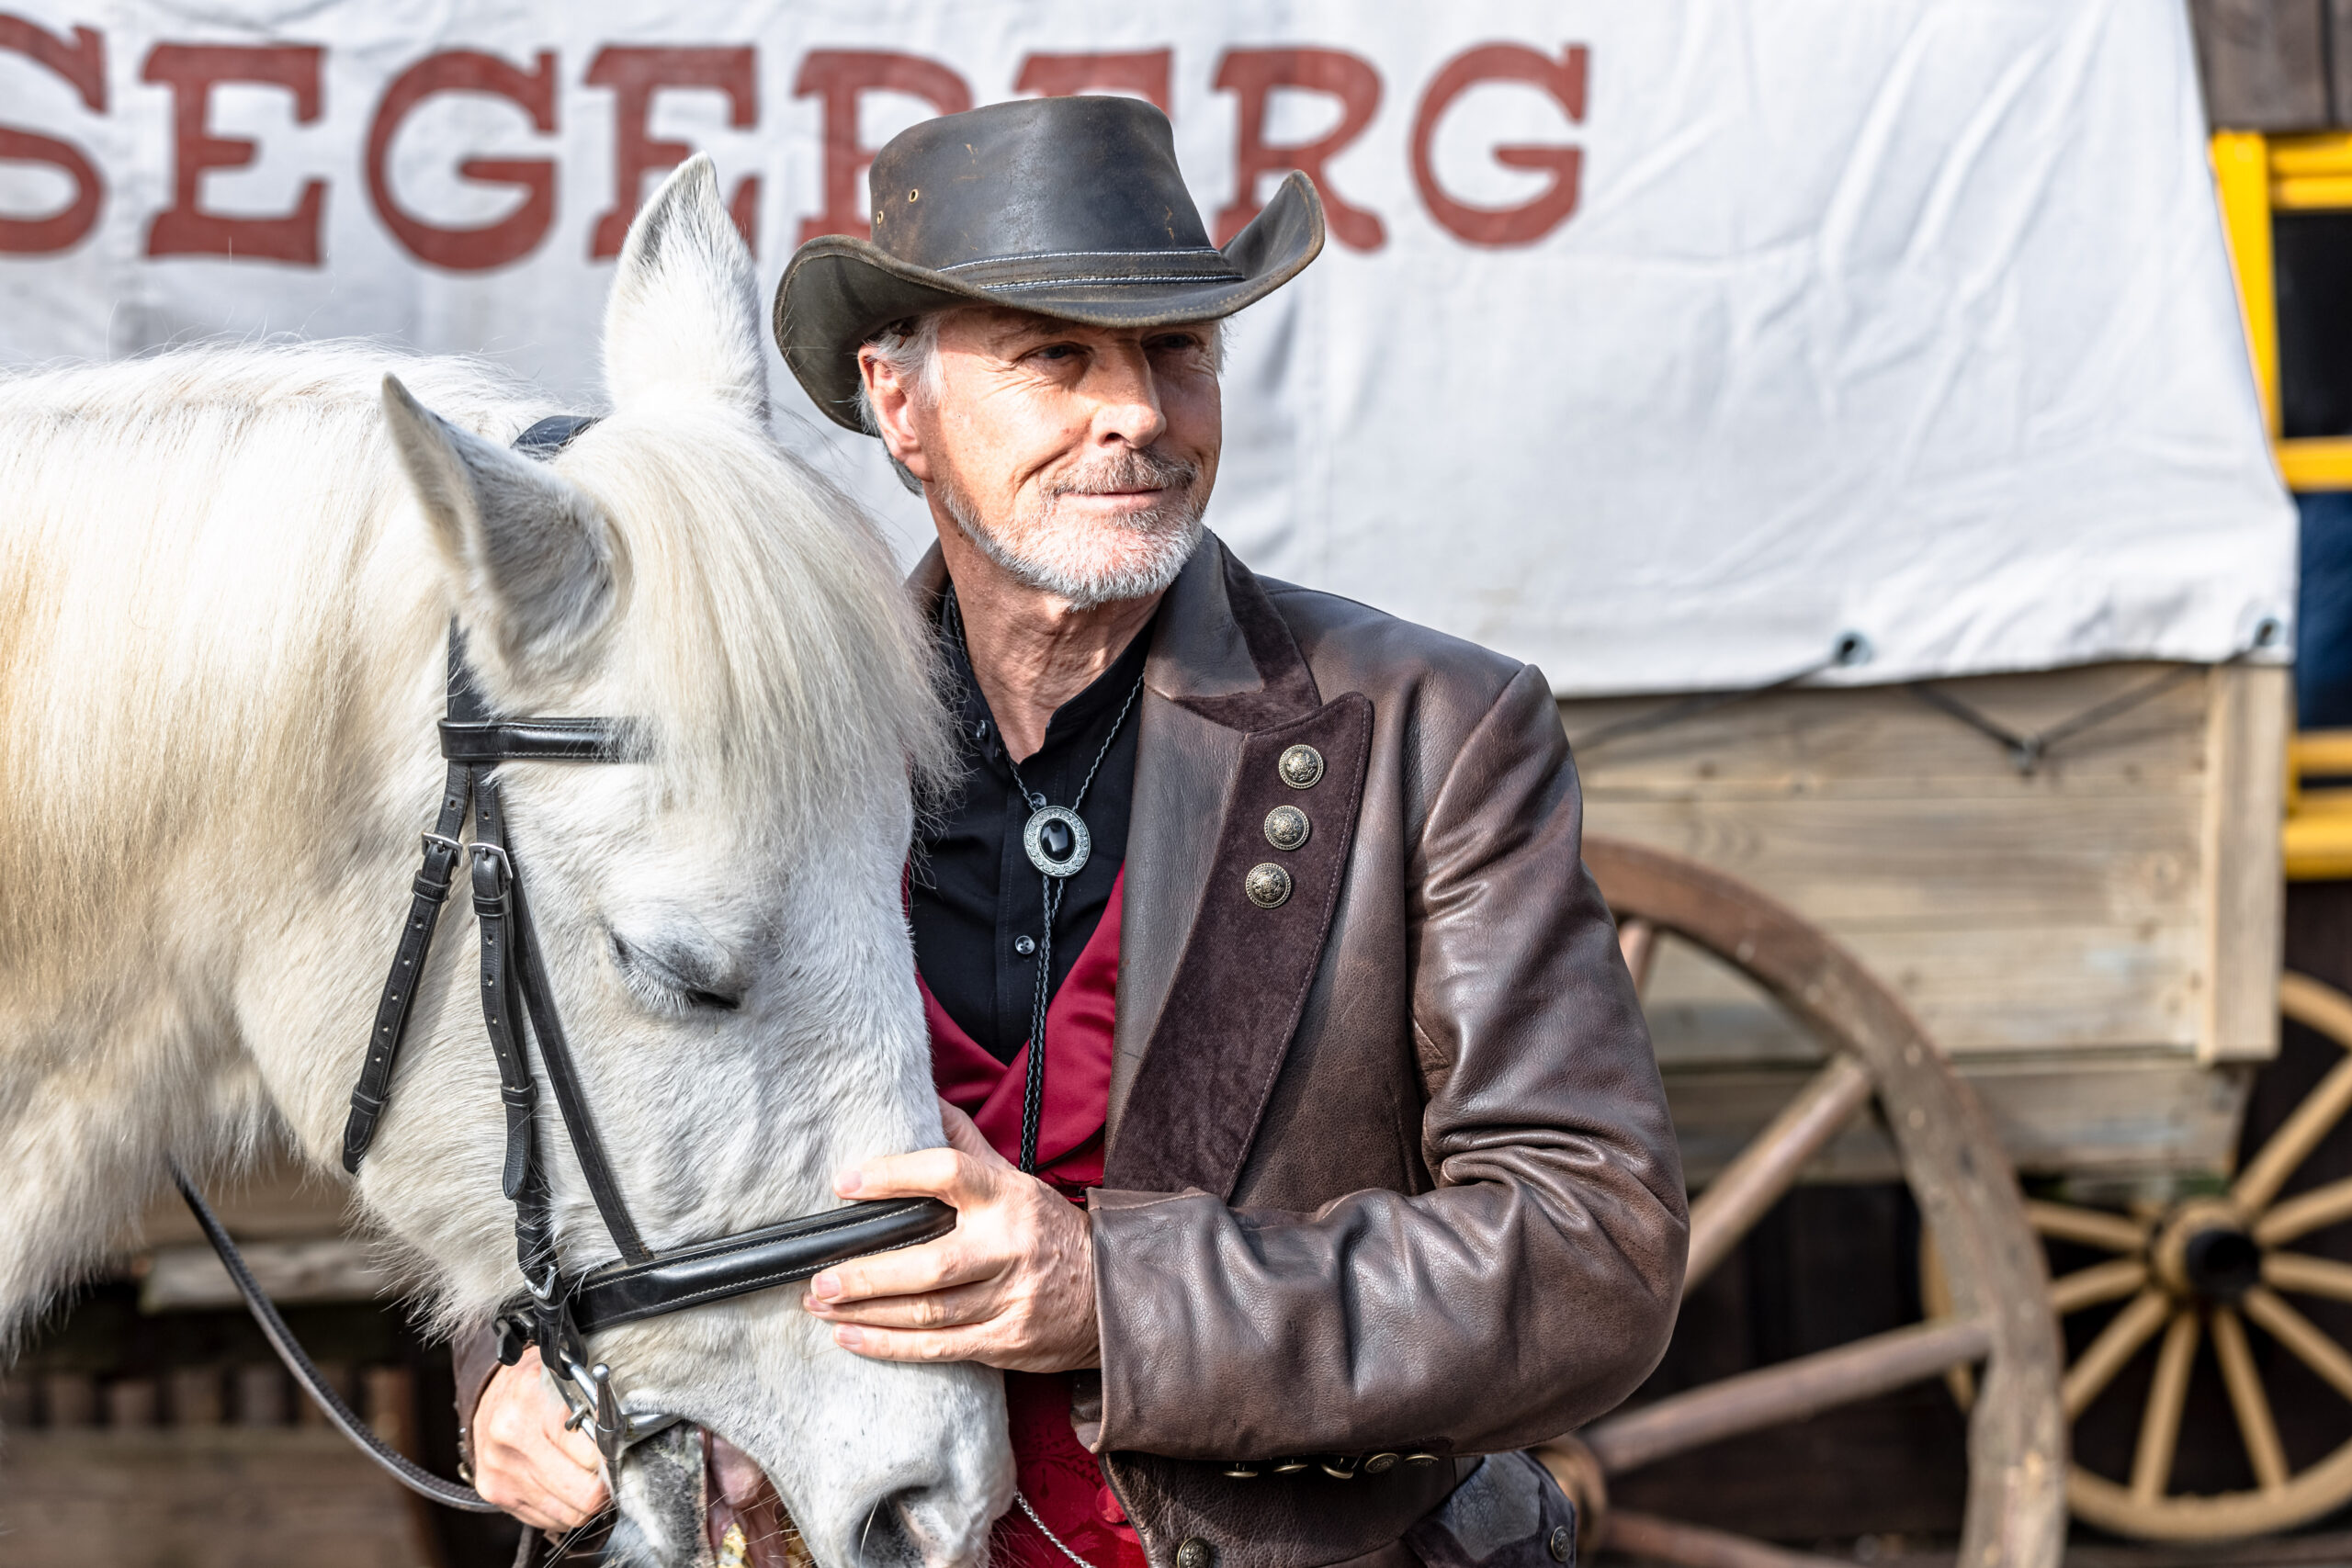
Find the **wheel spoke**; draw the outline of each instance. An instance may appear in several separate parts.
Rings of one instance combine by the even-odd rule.
[[[1705,1277],[1791,1186],[1804,1166],[1837,1135],[1872,1092],[1868,1070],[1851,1056],[1836,1055],[1715,1179],[1691,1205],[1685,1291]]]
[[[2262,1490],[2274,1492],[2284,1488],[2290,1476],[2287,1462],[2273,1415],[2247,1342],[2241,1319],[2233,1308],[2217,1306],[2211,1320],[2216,1355],[2251,1467]]]
[[[1607,1516],[1606,1547],[1611,1552],[1689,1568],[1851,1568],[1850,1561],[1797,1552],[1747,1537],[1628,1510],[1611,1509]]]
[[[2147,1265],[2136,1258],[2120,1258],[2084,1269],[2052,1282],[2050,1300],[2053,1313],[2062,1318],[2092,1305],[2120,1300],[2133,1294],[2148,1281]]]
[[[1645,993],[1657,952],[1659,931],[1653,922],[1638,917],[1632,917],[1621,923],[1618,931],[1622,955],[1634,981],[1638,995]]]
[[[2105,1212],[2039,1201],[2028,1201],[2025,1205],[2029,1223],[2037,1233],[2047,1237],[2114,1252],[2137,1253],[2146,1245],[2145,1226],[2129,1218]]]
[[[2199,1318],[2193,1308],[2184,1308],[2173,1314],[2158,1355],[2154,1375],[2146,1399],[2130,1483],[2134,1499],[2144,1504],[2155,1503],[2165,1495],[2177,1455],[2181,1417],[2200,1332]]]
[[[2352,1178],[2346,1178],[2279,1202],[2257,1220],[2253,1230],[2256,1240],[2266,1246],[2279,1246],[2314,1231],[2352,1218]]]
[[[2260,1286],[2247,1291],[2241,1303],[2245,1314],[2257,1323],[2346,1399],[2352,1399],[2352,1358],[2314,1325],[2272,1292]]]
[[[2280,1291],[2344,1302],[2352,1302],[2352,1265],[2301,1254],[2271,1253],[2263,1259],[2262,1277],[2265,1282]]]
[[[2233,1184],[2231,1198],[2249,1215],[2267,1209],[2282,1186],[2352,1106],[2352,1056],[2338,1064],[2271,1136]],[[2304,976],[2290,973],[2280,976],[2280,1002],[2287,1015],[2333,1037],[2339,1045],[2352,1045],[2352,998]]]
[[[1789,1362],[1738,1375],[1611,1417],[1580,1434],[1611,1476],[1726,1438],[1797,1420],[1935,1376],[1953,1367],[1983,1359],[1992,1340],[1987,1325],[1973,1320],[1939,1320],[1880,1335]]]
[[[2079,1416],[2165,1323],[2168,1311],[2168,1299],[2163,1292],[2151,1288],[2143,1291],[2111,1320],[2066,1374],[2062,1386],[2062,1404],[2069,1419]]]

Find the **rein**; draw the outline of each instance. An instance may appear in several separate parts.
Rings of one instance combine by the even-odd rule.
[[[423,859],[346,1121],[342,1165],[356,1173],[392,1094],[393,1076],[440,916],[463,859],[480,932],[481,1005],[507,1116],[502,1191],[514,1204],[517,1258],[525,1286],[495,1322],[500,1360],[513,1366],[531,1343],[612,1470],[630,1443],[676,1421],[674,1415],[625,1409],[608,1365],[589,1359],[588,1334],[808,1278],[838,1262],[933,1240],[955,1229],[956,1211],[931,1198],[868,1201],[654,1254],[632,1220],[588,1107],[539,949],[494,769],[508,761],[614,762],[628,756],[629,726],[604,718],[497,717],[480,695],[454,624],[450,635],[447,716],[438,727],[448,774],[437,821],[424,836]],[[405,1486],[448,1507],[498,1512],[471,1490],[433,1477],[382,1444],[349,1412],[280,1319],[226,1231],[175,1162],[178,1187],[274,1349],[334,1424]],[[566,1269],[555,1245],[553,1203],[537,1134],[538,1089],[528,1045],[534,1041],[565,1133],[619,1259],[580,1274]],[[526,456],[549,458],[594,421],[561,416],[538,422],[514,443]]]

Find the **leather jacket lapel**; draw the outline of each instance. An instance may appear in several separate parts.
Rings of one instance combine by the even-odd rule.
[[[1229,1199],[1318,967],[1348,862],[1372,737],[1372,705],[1357,693],[1324,704],[1293,637],[1256,579],[1211,536],[1170,592],[1149,664],[1127,859],[1126,903],[1105,1187],[1136,1191],[1197,1188]],[[1291,896],[1275,908],[1260,908],[1243,892],[1251,867],[1271,862],[1291,874]],[[1266,838],[1266,814],[1285,804],[1306,810],[1313,829],[1303,846],[1280,852]],[[1285,784],[1275,762],[1291,746],[1311,745],[1324,760],[1322,776],[1305,790]],[[1155,1109],[1149,1120],[1127,1128],[1122,1111],[1137,1096]]]

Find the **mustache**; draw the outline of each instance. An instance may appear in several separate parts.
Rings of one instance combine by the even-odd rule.
[[[1148,448],[1126,448],[1114,456],[1091,460],[1043,487],[1049,500],[1070,494],[1100,494],[1147,489],[1160,489],[1187,492],[1198,480],[1200,470],[1196,464]]]

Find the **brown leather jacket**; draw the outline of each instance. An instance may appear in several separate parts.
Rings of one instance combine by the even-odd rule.
[[[1605,908],[1580,861],[1581,799],[1549,686],[1536,670],[1346,600],[1257,578],[1211,536],[1169,592],[1146,671],[1125,877],[1106,1174],[1091,1203],[1103,1369],[1082,1383],[1074,1418],[1137,1527],[1155,1568],[1304,1568],[1379,1554],[1442,1503],[1468,1465],[1381,1461],[1397,1454],[1472,1456],[1521,1449],[1585,1424],[1625,1398],[1662,1355],[1677,1314],[1688,1229],[1678,1154],[1645,1027]],[[1320,1467],[1236,1479],[1232,1461],[1356,1455],[1369,1472],[1335,1480]],[[1271,910],[1251,902],[1244,883],[1262,863],[1284,864],[1294,891]],[[1308,840],[1288,853],[1271,847],[1264,820],[1282,805],[1307,813]],[[1296,789],[1276,766],[1298,744],[1320,753],[1321,778]],[[935,554],[911,586],[938,592]]]
[[[1103,1368],[1080,1381],[1073,1419],[1137,1528],[1154,1568],[1307,1568],[1347,1562],[1451,1568],[1555,1562],[1564,1505],[1525,1461],[1475,1462],[1570,1431],[1624,1399],[1663,1354],[1679,1303],[1688,1226],[1677,1148],[1641,1012],[1605,908],[1580,861],[1580,795],[1548,685],[1536,670],[1346,600],[1257,578],[1211,536],[1169,592],[1146,670],[1125,875],[1106,1177],[1091,1202]],[[1269,842],[1266,816],[1284,805],[1307,814],[1308,839],[1288,852]],[[1288,898],[1261,908],[1244,884],[1265,863],[1290,872]],[[1296,788],[1276,764],[1300,744],[1320,754],[1320,778]],[[930,599],[945,581],[935,549],[909,584]]]

